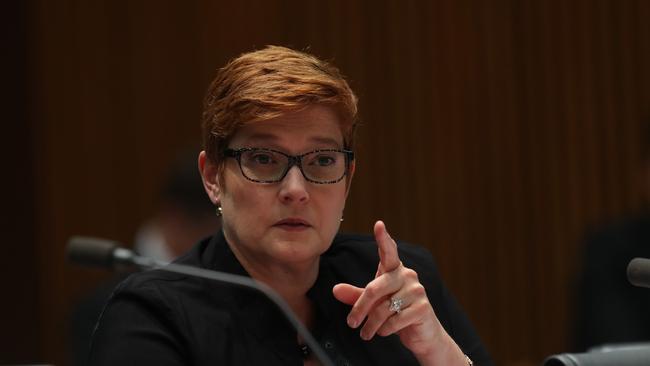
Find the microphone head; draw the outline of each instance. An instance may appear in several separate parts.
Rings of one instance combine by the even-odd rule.
[[[606,350],[600,350],[590,351],[586,353],[566,353],[552,356],[548,358],[543,362],[543,366],[636,366],[647,365],[650,358],[650,346],[643,344],[636,345],[632,344],[624,345],[616,346]]]
[[[66,252],[68,260],[75,263],[88,266],[97,267],[101,267],[113,269],[115,265],[114,253],[119,247],[118,243],[113,241],[98,238],[78,236],[74,236],[69,239]]]
[[[650,288],[650,259],[640,258],[635,258],[628,263],[627,272],[627,276],[630,283],[636,286]]]

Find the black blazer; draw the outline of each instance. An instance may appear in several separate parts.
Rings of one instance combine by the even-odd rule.
[[[261,295],[245,289],[215,282],[153,270],[132,275],[116,289],[102,315],[94,334],[89,359],[91,365],[303,365],[303,357],[298,345],[296,332],[275,307]],[[352,235],[337,235],[328,251],[321,256],[319,276],[307,295],[316,305],[314,335],[335,363],[341,365],[418,365],[412,353],[403,346],[397,336],[382,337],[376,336],[370,341],[362,341],[357,330],[347,327],[346,320],[350,307],[337,301],[332,294],[332,286],[344,282],[363,287],[374,278],[379,259],[374,238]],[[442,284],[430,254],[421,248],[400,242],[398,249],[402,263],[417,272],[438,317],[447,331],[477,365],[492,365],[489,357],[475,332],[455,301]],[[248,276],[244,269],[233,255],[221,231],[214,236],[200,242],[187,254],[175,262],[183,264]]]

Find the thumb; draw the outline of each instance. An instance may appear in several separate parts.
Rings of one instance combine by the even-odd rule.
[[[333,287],[333,294],[336,299],[348,305],[352,305],[356,303],[356,302],[363,292],[363,288],[361,288],[348,284],[338,284]]]

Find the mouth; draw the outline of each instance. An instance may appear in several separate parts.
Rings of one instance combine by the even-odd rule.
[[[276,227],[282,228],[282,229],[294,231],[295,230],[301,230],[306,229],[312,226],[306,221],[302,219],[296,218],[288,218],[279,221],[273,225]]]

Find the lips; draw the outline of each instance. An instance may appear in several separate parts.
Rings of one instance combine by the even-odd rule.
[[[281,220],[274,224],[274,226],[283,227],[281,228],[290,229],[299,229],[311,227],[311,225],[305,220],[298,218],[288,218]]]

